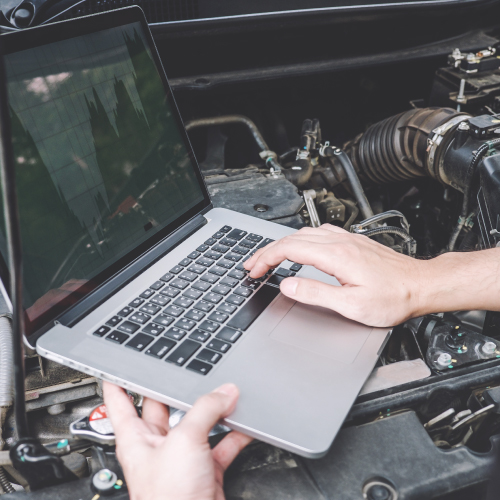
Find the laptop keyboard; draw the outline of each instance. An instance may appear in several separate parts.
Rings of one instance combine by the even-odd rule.
[[[206,376],[224,356],[279,293],[279,284],[284,278],[294,275],[302,267],[298,264],[293,264],[290,269],[279,268],[258,279],[249,278],[242,264],[260,248],[275,240],[225,225],[165,274],[161,276],[136,298],[122,308],[93,334],[104,339]]]

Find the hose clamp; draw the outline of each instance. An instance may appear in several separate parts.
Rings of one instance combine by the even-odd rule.
[[[438,177],[434,175],[434,165],[435,155],[438,147],[441,143],[444,137],[449,130],[460,123],[469,119],[471,117],[468,115],[459,115],[450,119],[450,120],[436,128],[432,131],[433,135],[432,138],[427,139],[428,167],[429,174],[433,177]]]

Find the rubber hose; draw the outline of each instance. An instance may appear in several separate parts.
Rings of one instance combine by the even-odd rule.
[[[400,228],[393,226],[384,226],[368,230],[365,232],[359,234],[369,237],[381,234],[395,234],[401,237],[406,242],[412,241],[412,239],[407,232]]]
[[[437,172],[428,165],[427,156],[428,140],[431,136],[434,129],[447,122],[458,115],[466,115],[450,108],[438,108],[413,109],[386,119],[369,127],[364,133],[359,135],[344,147],[355,168],[365,179],[374,183],[385,183],[412,179],[428,175],[437,179]]]
[[[350,208],[351,212],[349,219],[344,223],[343,229],[348,231],[356,219],[359,213],[359,209],[355,203],[350,200],[343,199],[339,199],[339,201]]]
[[[308,182],[311,177],[313,173],[313,166],[309,158],[307,159],[299,159],[294,161],[293,165],[301,168],[299,169],[290,168],[281,170],[287,180],[288,180],[293,184],[298,187],[302,187]]]
[[[337,149],[334,154],[341,164],[344,170],[358,205],[363,218],[367,219],[373,216],[374,214],[369,203],[352,162],[345,152]]]

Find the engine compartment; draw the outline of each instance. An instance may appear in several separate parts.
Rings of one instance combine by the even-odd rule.
[[[329,222],[349,230],[369,218],[336,152],[341,149],[350,158],[373,215],[396,211],[402,214],[380,221],[380,228],[395,227],[415,241],[412,247],[397,231],[372,236],[399,252],[415,253],[415,258],[429,258],[450,250],[467,251],[495,247],[500,240],[500,153],[495,148],[499,130],[495,120],[500,107],[500,65],[496,56],[496,31],[491,30],[464,41],[447,41],[448,58],[434,53],[378,64],[360,63],[357,68],[315,75],[313,71],[272,79],[244,77],[227,81],[212,79],[209,66],[193,76],[182,73],[183,61],[174,61],[173,90],[215,206],[223,207],[296,228]],[[316,463],[303,460],[269,446],[257,443],[244,452],[228,473],[227,498],[277,498],[288,491],[292,498],[366,498],[372,484],[384,484],[394,499],[421,498],[457,499],[485,498],[500,425],[500,394],[497,387],[500,358],[500,313],[484,311],[463,311],[425,316],[396,326],[370,381],[359,396],[330,454]],[[45,444],[69,437],[69,425],[102,402],[99,381],[27,353],[27,394],[30,423]],[[99,461],[88,452],[73,457],[72,471],[85,478]],[[169,61],[179,56],[168,54],[168,37],[157,33],[157,41],[169,74]],[[8,447],[14,440],[12,417],[8,413],[3,435]],[[387,458],[380,473],[366,471],[382,452]],[[23,485],[23,479],[7,466],[8,481]],[[403,459],[415,461],[413,474],[400,466]],[[403,442],[412,453],[402,455]],[[436,480],[428,481],[432,470]]]

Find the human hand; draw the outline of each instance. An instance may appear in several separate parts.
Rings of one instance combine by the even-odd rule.
[[[115,432],[117,448],[117,457],[123,469],[131,500],[224,500],[223,485],[224,472],[238,454],[252,439],[245,435],[234,431],[229,434],[211,450],[208,441],[208,433],[219,420],[227,416],[234,410],[239,393],[237,387],[232,384],[225,384],[212,392],[199,398],[175,429],[169,430],[169,411],[167,406],[145,397],[143,404],[142,418],[138,417],[137,412],[124,391],[117,386],[104,382],[104,400]]]
[[[353,234],[335,226],[326,224],[318,228],[304,228],[291,235],[274,242],[259,250],[244,264],[246,269],[251,271],[250,277],[257,278],[286,259],[305,265],[310,265],[330,275],[335,276],[342,286],[333,286],[314,280],[294,277],[283,280],[280,287],[283,294],[300,302],[329,308],[349,318],[371,326],[392,326],[418,314],[425,261],[419,261],[399,253],[365,236]]]

